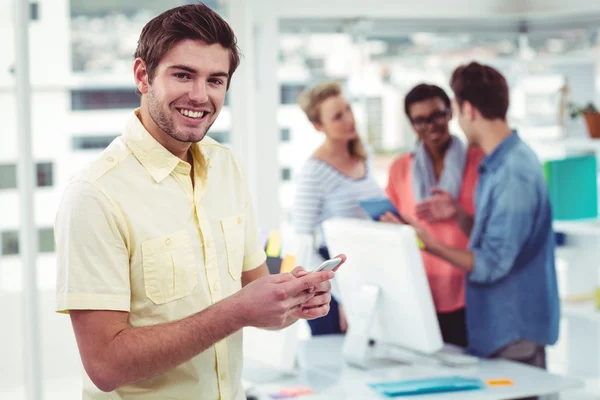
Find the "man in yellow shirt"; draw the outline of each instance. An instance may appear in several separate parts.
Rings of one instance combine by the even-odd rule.
[[[241,380],[242,358],[242,328],[248,326],[277,329],[293,324],[298,318],[313,319],[329,313],[331,272],[308,273],[297,267],[291,274],[267,275],[266,257],[257,237],[257,224],[244,175],[230,151],[205,135],[222,108],[230,79],[240,61],[235,36],[228,24],[205,5],[193,4],[169,10],[150,21],[142,31],[135,56],[134,75],[142,106],[131,114],[123,132],[94,163],[74,177],[66,189],[55,222],[58,262],[57,311],[69,312],[85,370],[84,399],[160,399],[245,400]]]

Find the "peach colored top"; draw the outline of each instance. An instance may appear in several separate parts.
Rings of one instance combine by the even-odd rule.
[[[423,261],[430,286],[437,313],[453,312],[464,307],[465,303],[465,276],[464,272],[445,261],[422,250]],[[400,213],[415,217],[416,213],[416,203],[412,187],[412,154],[407,154],[395,160],[390,169],[388,186],[386,191],[388,196]],[[474,193],[478,178],[478,167],[484,154],[480,148],[472,146],[468,150],[462,185],[459,195],[459,203],[470,214],[474,214]],[[468,248],[468,238],[461,230],[457,223],[453,221],[444,221],[433,223],[421,221],[425,229],[434,237],[446,245],[465,250]]]

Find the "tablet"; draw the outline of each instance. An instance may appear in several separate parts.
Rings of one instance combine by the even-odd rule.
[[[379,221],[380,217],[388,211],[401,218],[399,213],[395,207],[389,199],[385,197],[381,197],[379,198],[373,198],[362,200],[360,201],[360,205],[368,214],[373,220]]]

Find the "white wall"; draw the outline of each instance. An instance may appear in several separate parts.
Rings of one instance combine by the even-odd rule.
[[[54,285],[39,284],[39,321],[41,332],[41,353],[44,400],[81,398],[81,375],[83,371],[69,316],[54,313],[55,297]],[[21,293],[22,285],[20,272],[22,268],[18,257],[3,257],[0,272],[0,398],[15,400],[25,399],[23,387],[24,383],[23,346],[23,318]],[[38,282],[54,282],[54,255],[46,254],[38,258]]]
[[[4,90],[0,88],[0,107],[2,118],[2,126],[0,129],[0,163],[10,163],[15,161],[15,156],[17,152],[16,119],[17,118],[12,117],[16,115],[16,105],[15,96],[12,91]]]
[[[54,214],[60,193],[59,189],[62,179],[61,163],[67,160],[68,148],[66,147],[67,133],[65,129],[68,104],[68,94],[64,91],[53,91],[51,92],[36,92],[32,94],[31,112],[32,116],[32,140],[34,160],[38,162],[52,162],[54,166],[53,176],[54,182],[53,187],[37,188],[35,196],[35,214],[37,223],[41,226],[47,227],[53,224]],[[0,139],[2,143],[0,147],[0,163],[17,164],[17,138],[16,121],[12,117],[16,113],[14,97],[12,93],[3,93],[0,97],[0,106],[2,110],[7,110],[7,117],[3,118],[3,128],[0,134]],[[19,201],[17,189],[0,190],[0,230],[17,229],[19,225]]]
[[[10,73],[9,69],[14,62],[14,27],[13,23],[14,19],[14,14],[13,0],[0,0],[0,21],[0,35],[3,39],[2,50],[0,53],[0,88],[14,81]]]
[[[65,160],[69,158],[68,114],[70,109],[69,82],[71,58],[69,23],[69,2],[65,0],[39,0],[39,20],[30,22],[30,74],[32,90],[31,105],[32,150],[35,162],[54,162],[54,187],[36,188],[34,203],[35,220],[38,228],[52,227],[63,181]],[[51,399],[53,391],[63,398],[81,396],[76,383],[81,374],[80,362],[68,316],[54,314],[55,256],[48,253],[37,256],[39,298],[39,314],[41,330],[42,367],[45,399]],[[18,256],[0,257],[0,398],[24,399],[23,331],[22,288],[22,263]],[[2,120],[0,131],[0,163],[17,163],[17,141],[16,110],[13,75],[8,70],[15,63],[14,40],[14,5],[17,0],[0,0],[0,37],[4,38],[0,57],[0,113]],[[20,203],[18,189],[0,190],[0,231],[19,229]],[[70,387],[64,383],[68,383],[76,389],[68,394],[59,390]]]
[[[70,48],[70,30],[69,2],[65,0],[38,0],[39,6],[39,21],[31,21],[29,33],[30,47],[29,55],[30,59],[30,70],[32,85],[47,84],[52,84],[58,81],[67,80],[70,72],[71,53]],[[0,87],[7,85],[14,86],[14,79],[8,71],[9,67],[14,64],[15,51],[14,46],[14,4],[15,0],[0,0],[0,34],[2,38],[2,51],[0,55]]]

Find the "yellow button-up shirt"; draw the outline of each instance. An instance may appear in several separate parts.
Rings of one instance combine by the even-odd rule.
[[[66,188],[55,222],[58,266],[57,297],[57,311],[64,312],[75,309],[128,311],[132,327],[160,324],[185,318],[240,290],[242,273],[260,266],[267,259],[258,239],[256,221],[245,177],[231,152],[208,137],[191,147],[194,164],[194,186],[190,177],[191,166],[173,155],[158,143],[144,128],[135,112],[131,116],[123,133],[87,168],[75,177]],[[239,331],[185,363],[159,376],[106,393],[100,392],[86,375],[83,399],[156,399],[241,400],[245,398],[241,382],[242,358],[242,332]]]

